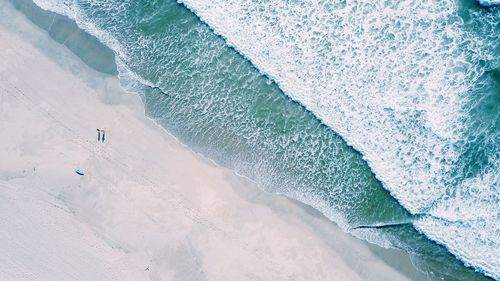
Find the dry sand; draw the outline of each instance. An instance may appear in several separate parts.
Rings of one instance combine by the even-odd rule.
[[[264,193],[253,183],[195,154],[146,118],[139,97],[122,91],[116,78],[105,76],[90,69],[64,47],[52,41],[45,32],[35,27],[21,15],[11,11],[9,20],[1,19],[0,26],[0,280],[316,280],[405,280],[404,276],[384,262],[363,242],[352,237],[316,213],[282,196]],[[107,140],[103,144],[97,141],[96,128],[106,129]],[[13,9],[4,1],[0,1],[0,9]],[[86,173],[79,177],[74,171],[78,166]]]

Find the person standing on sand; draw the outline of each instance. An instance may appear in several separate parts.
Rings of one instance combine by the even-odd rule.
[[[97,129],[98,133],[98,136],[97,137],[99,142],[101,139],[101,130],[99,129]]]
[[[102,130],[102,142],[106,141],[105,140],[105,130]]]

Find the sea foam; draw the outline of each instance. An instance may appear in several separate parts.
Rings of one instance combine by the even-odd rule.
[[[500,1],[498,0],[479,0],[479,3],[484,6],[488,7],[493,6],[500,5]]]
[[[373,171],[395,198],[412,213],[426,215],[415,223],[416,227],[466,262],[496,278],[500,277],[500,258],[496,252],[500,245],[498,174],[498,144],[493,138],[474,145],[473,149],[481,151],[483,146],[494,146],[493,155],[486,156],[489,167],[474,173],[461,174],[469,162],[462,159],[471,146],[469,106],[481,93],[475,90],[476,84],[488,70],[498,65],[495,52],[483,41],[499,39],[497,34],[486,40],[466,31],[456,1],[285,1],[281,0],[265,1],[235,0],[215,1],[201,0],[181,1],[262,71],[274,80],[287,95],[301,103],[363,154]],[[498,11],[494,10],[492,20],[498,20]],[[498,134],[493,125],[489,134]]]

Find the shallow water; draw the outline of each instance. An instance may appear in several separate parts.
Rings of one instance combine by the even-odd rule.
[[[498,171],[498,117],[498,87],[493,70],[498,64],[495,43],[473,41],[478,26],[486,29],[497,14],[474,7],[464,7],[454,20],[467,19],[459,31],[472,27],[468,44],[479,44],[475,58],[462,57],[479,64],[480,68],[468,61],[449,77],[437,78],[444,85],[456,78],[475,80],[465,86],[460,82],[445,89],[464,89],[468,91],[443,95],[431,90],[430,94],[422,93],[424,101],[414,101],[422,96],[401,95],[401,89],[384,96],[377,96],[370,88],[391,90],[390,85],[365,79],[378,77],[364,69],[363,79],[352,80],[353,69],[340,64],[333,67],[311,56],[310,50],[320,49],[315,55],[323,55],[335,46],[316,42],[312,49],[297,48],[297,38],[287,38],[281,29],[281,41],[270,32],[266,34],[271,38],[259,38],[264,44],[255,44],[259,61],[252,64],[232,48],[189,10],[174,1],[76,1],[66,5],[59,1],[37,1],[40,5],[71,17],[83,28],[94,35],[115,52],[118,68],[123,86],[142,95],[147,114],[189,146],[219,163],[255,180],[266,190],[286,194],[317,208],[347,231],[379,245],[403,248],[411,254],[417,267],[434,279],[483,279],[481,275],[465,267],[444,248],[432,242],[415,230],[412,222],[427,235],[453,249],[467,242],[476,248],[481,242],[470,238],[462,227],[463,219],[472,208],[482,207],[483,214],[467,220],[467,227],[482,233],[485,226],[497,223],[491,215],[498,211],[497,179],[492,172]],[[64,29],[72,35],[73,45],[86,40],[84,35],[75,35],[70,22],[59,21],[53,37],[64,38]],[[272,24],[282,16],[294,14],[277,9],[269,18],[260,19]],[[487,245],[477,252],[486,256],[486,264],[470,264],[482,269],[490,266],[487,254],[492,249]],[[277,85],[259,71],[254,64],[278,81],[287,94],[297,99],[300,103],[292,101]],[[357,152],[332,130],[347,124],[347,129],[337,131],[364,154]],[[91,47],[72,50],[82,57],[95,51]],[[432,200],[437,193],[440,199],[431,207],[419,206],[420,202]],[[455,62],[449,62],[434,75],[444,75]],[[465,240],[446,241],[446,233],[454,233]],[[396,138],[387,137],[387,129],[406,133]],[[114,56],[108,53],[105,58],[106,71],[114,71],[109,59]],[[397,178],[384,182],[387,166]],[[390,187],[393,181],[409,189],[401,191]],[[357,96],[356,85],[372,94]],[[410,66],[402,65],[400,73],[414,73]],[[386,150],[409,158],[395,160]],[[273,39],[280,43],[279,54],[274,53]],[[296,58],[309,63],[294,68]],[[283,79],[293,84],[292,91],[287,91]],[[420,196],[416,202],[408,202],[406,196]],[[27,10],[29,2],[13,1]],[[484,22],[478,22],[477,13],[485,13]],[[435,70],[418,69],[417,76]],[[430,110],[407,110],[412,105]],[[486,232],[486,243],[496,233]],[[315,42],[316,30],[306,42]],[[338,82],[335,75],[344,75],[345,81]],[[434,116],[446,118],[431,124]],[[372,160],[374,156],[387,157],[378,162]],[[329,72],[331,68],[342,69],[342,73]],[[246,28],[236,29],[247,37]],[[326,77],[317,77],[318,71],[324,71]],[[382,104],[388,108],[380,112],[376,111]],[[328,89],[339,89],[333,97]],[[465,198],[461,190],[474,194]],[[469,69],[479,69],[477,73],[468,73]],[[414,175],[423,177],[421,181],[415,181]],[[432,183],[436,189],[426,193]],[[413,216],[401,206],[400,202],[411,211]],[[445,51],[448,55],[461,48]],[[377,180],[370,167],[384,183]],[[241,7],[253,8],[246,2]],[[401,77],[394,76],[395,81],[401,82]],[[437,166],[433,167],[435,158],[439,159]],[[373,146],[380,150],[366,151]],[[234,17],[244,22],[250,19]],[[408,160],[411,165],[399,165]],[[355,229],[359,226],[379,226]],[[450,208],[454,217],[449,218]],[[387,189],[400,201],[395,200]]]

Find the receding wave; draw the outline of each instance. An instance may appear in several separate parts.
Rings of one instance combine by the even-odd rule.
[[[305,1],[189,0],[181,1],[257,67],[259,72],[232,51],[206,27],[172,1],[75,1],[35,0],[39,6],[68,16],[115,51],[122,83],[125,87],[142,93],[148,115],[193,148],[260,183],[265,189],[286,194],[316,207],[346,230],[353,229],[353,234],[381,245],[401,246],[388,232],[397,227],[399,239],[412,231],[404,222],[411,221],[416,228],[447,248],[466,263],[495,278],[500,278],[500,259],[495,250],[500,248],[499,165],[500,161],[498,125],[498,32],[493,32],[500,17],[498,8],[485,9],[465,8],[452,1]],[[371,171],[406,209],[410,215],[384,190]],[[418,252],[422,245],[407,242],[408,252]],[[295,104],[281,95],[281,90],[302,105]],[[345,140],[363,155],[346,146]],[[272,81],[259,74],[264,72]]]

